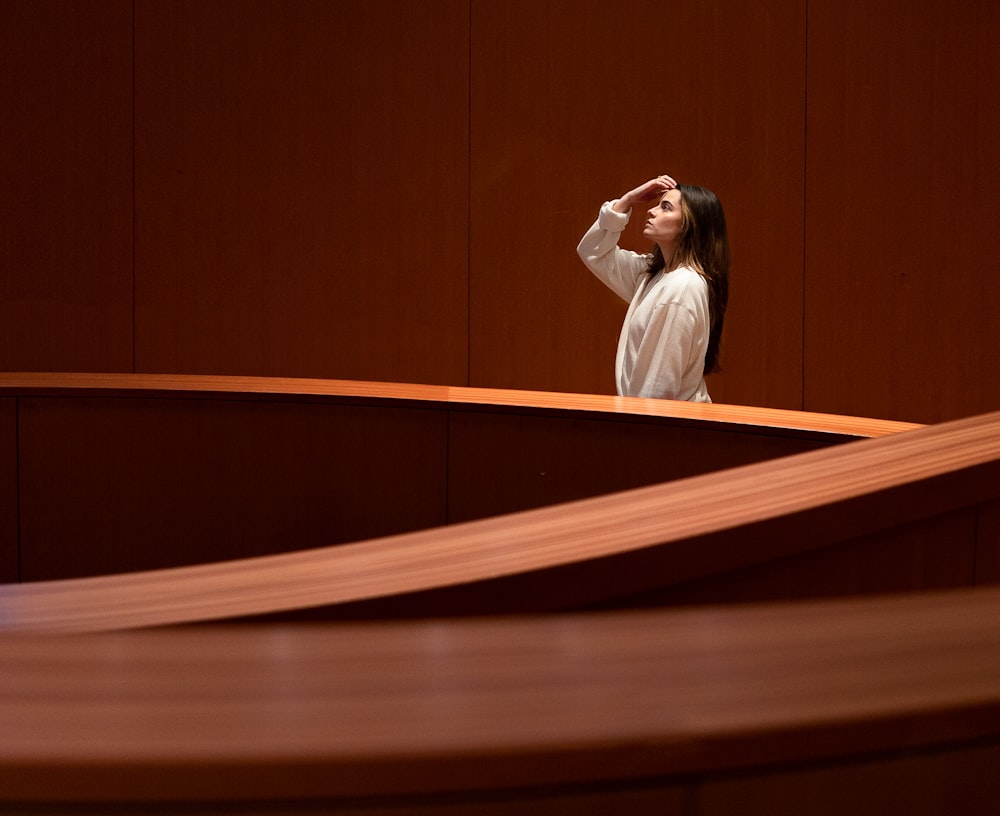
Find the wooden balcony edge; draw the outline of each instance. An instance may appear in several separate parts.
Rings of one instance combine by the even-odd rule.
[[[156,625],[258,615],[359,602],[568,567],[602,569],[601,562],[658,555],[658,568],[674,570],[688,580],[735,559],[743,566],[826,545],[824,528],[857,536],[866,533],[843,508],[864,507],[859,524],[895,523],[901,515],[910,520],[995,498],[1000,471],[1000,412],[876,439],[871,439],[610,495],[439,528],[311,550],[164,570],[0,587],[0,626],[54,630],[87,630]],[[762,528],[813,514],[824,517],[811,536],[765,536],[750,550],[731,546],[725,532],[755,525]],[[911,486],[903,498],[886,503],[885,496]],[[959,486],[943,490],[939,485],[955,484],[955,474],[969,475]]]
[[[381,401],[446,405],[455,408],[518,409],[612,415],[728,425],[735,425],[861,437],[877,437],[920,428],[922,424],[783,409],[634,398],[604,395],[424,384],[305,378],[201,375],[54,372],[0,373],[0,396],[173,396],[242,398],[270,398]]]

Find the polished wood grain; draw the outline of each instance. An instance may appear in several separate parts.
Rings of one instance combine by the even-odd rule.
[[[341,400],[420,402],[478,406],[494,409],[509,407],[584,413],[592,415],[606,414],[676,419],[684,423],[706,422],[719,429],[729,426],[793,431],[799,433],[864,438],[884,436],[922,427],[915,423],[739,405],[703,404],[675,401],[617,397],[605,395],[526,390],[458,387],[424,384],[307,378],[235,376],[47,372],[0,373],[0,394],[18,395],[117,396],[165,394],[172,396],[258,398],[270,395]]]
[[[136,371],[325,376],[466,384],[468,367],[468,1],[434,0],[418,3],[375,0],[361,4],[272,0],[148,2],[136,2],[136,269]]]
[[[45,0],[29,3],[15,0],[0,4],[0,53],[4,56],[0,78],[0,150],[4,167],[0,189],[0,370],[132,370],[133,181],[132,164],[132,3],[126,0],[95,3],[84,0]]]
[[[997,277],[982,272],[993,268],[1000,249],[1000,233],[995,229],[994,192],[1000,179],[1000,108],[994,91],[1000,81],[1000,6],[993,0],[975,0],[951,7],[925,0],[883,0],[873,3],[824,1],[809,3],[809,84],[805,287],[806,409],[851,414],[862,408],[866,415],[930,422],[993,410],[1000,404],[1000,357],[985,350],[996,347],[1000,325],[994,318],[1000,287]],[[943,255],[927,248],[939,235],[949,250]]]
[[[6,587],[0,593],[1,618],[8,626],[57,630],[102,629],[236,617],[328,607],[327,613],[370,616],[560,610],[638,601],[691,581],[797,556],[841,544],[851,545],[854,572],[873,562],[864,537],[888,543],[880,555],[884,584],[867,577],[863,592],[974,582],[975,522],[966,512],[995,501],[1000,483],[1000,414],[992,414],[592,499],[436,529],[298,553],[150,573]],[[845,562],[825,577],[836,585]],[[938,535],[926,536],[923,524],[939,524]],[[898,583],[903,564],[913,584]],[[840,591],[849,591],[856,580],[849,574]],[[892,553],[909,555],[910,560],[899,564]],[[911,549],[918,540],[935,549]]]
[[[477,621],[186,629],[73,637],[2,636],[4,671],[0,676],[0,788],[5,802],[116,802],[126,813],[155,801],[169,813],[193,803],[243,802],[252,808],[282,801],[287,812],[340,805],[352,812],[411,807],[422,813],[474,813],[551,812],[577,797],[622,805],[630,793],[668,813],[724,811],[746,789],[751,812],[799,813],[835,779],[846,787],[833,800],[872,814],[864,799],[881,786],[880,802],[894,789],[907,802],[920,790],[967,804],[962,812],[987,813],[996,800],[995,762],[1000,733],[1000,591],[979,590],[906,597],[733,608]],[[762,808],[786,778],[791,782],[771,812]],[[969,787],[949,794],[957,774]]]
[[[614,352],[626,305],[594,278],[577,258],[574,247],[596,217],[600,203],[663,171],[718,192],[731,225],[734,265],[723,373],[708,384],[717,401],[790,408],[802,408],[802,285],[805,70],[805,6],[797,0],[729,0],[715,4],[674,3],[667,14],[657,0],[619,4],[611,14],[603,0],[559,0],[542,4],[515,0],[504,3],[472,3],[470,365],[471,385],[614,393]],[[642,252],[651,248],[639,235],[637,212],[622,244]]]

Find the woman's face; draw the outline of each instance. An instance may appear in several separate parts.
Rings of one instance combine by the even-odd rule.
[[[669,250],[672,250],[683,228],[683,216],[680,191],[675,188],[664,194],[648,212],[648,218],[643,231],[643,236],[658,244],[664,252],[665,256],[669,257]]]

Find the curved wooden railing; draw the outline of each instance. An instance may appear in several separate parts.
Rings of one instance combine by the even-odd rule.
[[[206,563],[344,543],[488,517],[666,481],[916,427],[905,424],[782,411],[593,396],[397,384],[254,378],[142,375],[0,374],[0,582],[37,581]]]
[[[462,406],[491,409],[508,408],[580,414],[656,417],[685,423],[708,423],[714,426],[751,426],[806,435],[811,432],[821,436],[878,437],[922,426],[914,423],[780,409],[568,393],[405,383],[299,378],[205,375],[174,375],[152,374],[16,372],[0,374],[0,396],[97,397],[168,397],[202,399],[213,397],[241,400],[299,399],[303,401],[368,404],[385,403]]]
[[[1000,794],[995,770],[1000,742],[1000,588],[791,603],[446,620],[145,628],[169,624],[257,618],[298,610],[350,617],[552,611],[985,584],[1000,581],[1000,413],[834,446],[575,502],[327,548],[201,566],[0,587],[0,651],[0,808],[46,813],[113,808],[116,813],[183,813],[216,808],[291,813],[415,810],[426,814],[536,812],[802,813],[822,802],[833,812],[991,813]]]
[[[92,812],[97,806],[119,813],[187,813],[218,809],[288,813],[342,812],[499,813],[805,813],[822,803],[827,813],[991,814],[1000,794],[996,773],[1000,731],[1000,590],[984,590],[850,601],[512,619],[338,625],[214,627],[59,637],[0,635],[0,799],[9,808],[33,813]]]
[[[300,613],[311,617],[370,618],[569,611],[600,608],[901,591],[982,584],[1000,580],[1000,412],[606,496],[430,530],[274,556],[150,572],[0,587],[0,622],[9,628],[57,631],[99,630]]]

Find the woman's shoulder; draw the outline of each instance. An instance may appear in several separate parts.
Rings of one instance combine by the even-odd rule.
[[[697,270],[688,266],[680,266],[663,275],[657,286],[656,301],[663,306],[671,303],[680,305],[699,313],[708,306],[709,291],[707,282]]]
[[[682,265],[665,274],[663,278],[663,283],[669,288],[680,290],[685,289],[694,289],[700,291],[707,291],[708,286],[706,280],[703,275],[694,268],[687,265]]]

